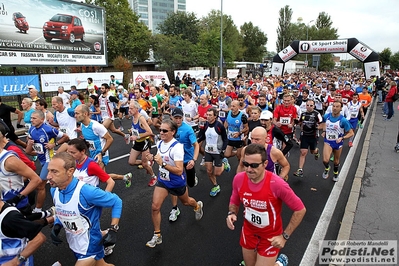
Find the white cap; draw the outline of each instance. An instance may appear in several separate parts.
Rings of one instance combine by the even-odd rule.
[[[35,85],[30,85],[29,84],[28,89],[36,89]]]
[[[118,89],[124,89],[124,88],[121,84],[120,86],[119,84]]]
[[[267,110],[264,111],[263,110],[260,116],[260,119],[263,120],[269,120],[273,118],[273,113]]]

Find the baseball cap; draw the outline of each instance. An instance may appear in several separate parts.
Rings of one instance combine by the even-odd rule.
[[[69,94],[72,95],[78,95],[78,91],[74,90],[72,92],[71,90]]]
[[[273,118],[273,113],[267,110],[266,110],[262,112],[260,116],[260,119],[263,120],[269,120]]]
[[[35,85],[30,85],[29,84],[28,89],[36,89]]]
[[[172,113],[172,117],[178,116],[183,117],[183,111],[179,108],[175,108]]]
[[[121,85],[119,85],[118,88],[118,90],[122,89],[123,90],[125,88]]]

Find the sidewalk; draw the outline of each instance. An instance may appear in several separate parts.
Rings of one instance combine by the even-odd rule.
[[[391,121],[384,121],[381,112],[382,105],[378,104],[372,115],[370,123],[373,129],[367,132],[358,168],[348,201],[338,238],[338,240],[399,240],[399,229],[398,225],[399,217],[398,197],[399,189],[399,153],[396,153],[394,149],[396,142],[398,131],[399,112],[397,108],[398,104],[394,102],[394,107],[395,115]]]

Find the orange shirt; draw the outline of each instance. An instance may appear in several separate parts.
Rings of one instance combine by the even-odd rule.
[[[151,109],[151,105],[146,100],[142,98],[138,99],[137,101],[141,106],[144,111],[149,111],[147,110]]]
[[[359,93],[359,100],[362,104],[363,107],[368,107],[370,104],[372,100],[372,98],[370,94],[369,93],[365,94],[361,93],[360,95]]]

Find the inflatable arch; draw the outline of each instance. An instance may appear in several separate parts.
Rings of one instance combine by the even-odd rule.
[[[272,66],[271,74],[276,75],[282,75],[284,70],[285,63],[294,57],[298,54],[309,54],[332,53],[348,53],[359,60],[364,63],[365,74],[366,78],[370,78],[370,76],[380,76],[379,59],[379,55],[364,44],[359,41],[355,38],[348,38],[350,39],[325,40],[293,41],[291,44],[274,56]]]

